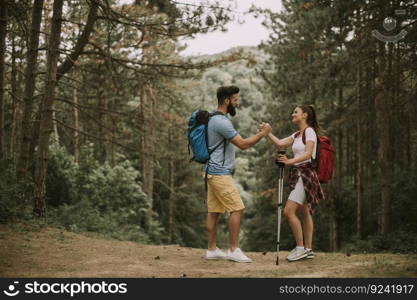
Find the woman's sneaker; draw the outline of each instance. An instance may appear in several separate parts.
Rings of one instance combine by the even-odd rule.
[[[300,248],[296,247],[291,251],[287,257],[287,260],[290,261],[296,261],[301,259],[307,257],[308,253],[308,251],[303,248]]]
[[[226,259],[227,257],[227,255],[222,251],[218,248],[217,247],[213,250],[207,250],[206,253],[205,259],[212,260],[222,259]]]
[[[243,253],[240,248],[236,248],[233,252],[229,250],[228,249],[227,255],[227,259],[237,262],[248,263],[252,262],[252,260]]]
[[[313,250],[306,250],[308,251],[307,254],[306,259],[313,259],[315,256],[315,252],[314,254]]]

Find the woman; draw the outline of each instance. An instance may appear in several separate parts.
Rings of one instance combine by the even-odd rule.
[[[313,225],[312,215],[315,207],[324,197],[317,175],[312,165],[312,158],[316,159],[317,143],[317,133],[320,128],[317,119],[313,106],[309,105],[298,105],[294,110],[292,114],[292,122],[298,126],[299,131],[284,139],[279,139],[271,133],[268,136],[269,140],[278,148],[286,148],[291,146],[294,154],[294,158],[290,159],[283,155],[279,155],[278,161],[287,165],[291,165],[290,174],[290,186],[292,190],[286,203],[284,210],[284,215],[288,221],[294,236],[296,243],[296,247],[291,251],[287,257],[287,261],[295,261],[304,258],[314,258],[314,253],[312,249]],[[303,226],[296,214],[297,210],[301,213]]]

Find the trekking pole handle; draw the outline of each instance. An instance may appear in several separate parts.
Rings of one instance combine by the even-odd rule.
[[[277,157],[275,161],[275,162],[279,168],[284,168],[285,166],[285,164],[279,161],[278,158],[279,157]],[[278,156],[282,155],[285,155],[286,154],[286,150],[282,149],[279,149],[278,152]]]

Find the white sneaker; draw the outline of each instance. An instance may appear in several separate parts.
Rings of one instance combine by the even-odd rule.
[[[296,247],[290,252],[286,259],[289,261],[296,261],[303,258],[307,257],[308,253],[308,252],[306,249],[302,248],[298,248]]]
[[[206,252],[205,259],[212,260],[223,259],[227,259],[227,255],[222,251],[218,248],[217,247],[213,250],[207,250]]]
[[[236,248],[232,253],[229,248],[227,255],[227,259],[237,262],[241,262],[246,263],[252,262],[252,260],[243,253],[240,248]]]
[[[309,259],[314,259],[315,255],[316,254],[312,251],[314,250],[308,250],[308,252],[306,258]]]

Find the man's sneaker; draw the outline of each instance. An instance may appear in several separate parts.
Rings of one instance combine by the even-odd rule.
[[[243,253],[240,248],[236,248],[233,252],[229,249],[227,253],[227,259],[237,262],[248,263],[252,262],[252,260]]]
[[[227,255],[222,251],[218,248],[217,247],[213,250],[207,250],[206,252],[205,259],[212,260],[222,259],[226,259],[227,257]]]
[[[313,250],[308,250],[306,258],[309,259],[313,259],[315,256],[315,252],[314,254]]]
[[[296,261],[301,259],[307,257],[308,253],[308,251],[303,248],[294,248],[289,254],[287,257],[287,260],[290,261]]]

